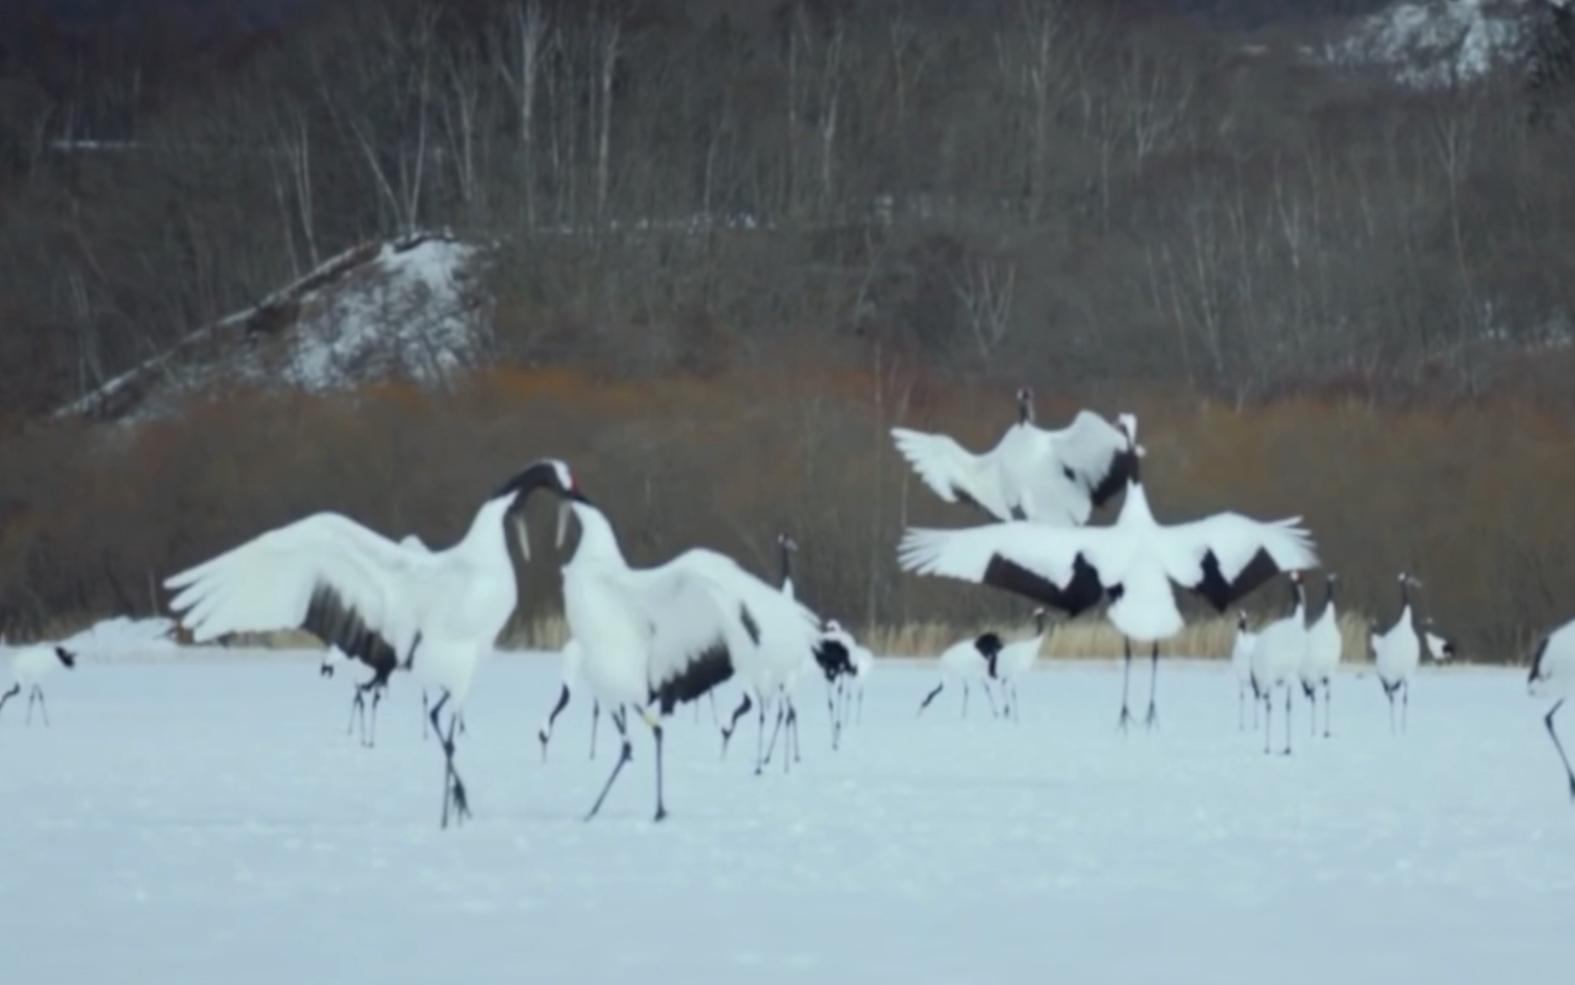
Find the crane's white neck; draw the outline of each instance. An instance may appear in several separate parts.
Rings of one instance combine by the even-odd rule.
[[[573,501],[570,505],[581,528],[579,543],[571,563],[583,559],[613,562],[624,567],[628,566],[609,521],[601,511],[588,503]]]
[[[504,525],[508,511],[512,501],[512,497],[497,497],[486,501],[477,512],[469,528],[457,547],[468,553],[500,551],[506,558],[507,554],[507,543]]]
[[[1146,497],[1144,487],[1134,471],[1132,479],[1128,484],[1118,523],[1124,525],[1155,526],[1155,521]]]

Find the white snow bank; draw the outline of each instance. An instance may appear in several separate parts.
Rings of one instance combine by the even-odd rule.
[[[180,647],[173,637],[175,626],[174,620],[166,618],[135,619],[123,616],[117,616],[97,623],[57,643],[78,654],[85,660],[96,662],[146,659],[173,655]]]
[[[1323,61],[1342,65],[1391,67],[1398,82],[1414,88],[1434,88],[1473,82],[1525,52],[1533,20],[1545,0],[1406,0],[1368,17],[1360,18],[1351,34],[1325,47]]]

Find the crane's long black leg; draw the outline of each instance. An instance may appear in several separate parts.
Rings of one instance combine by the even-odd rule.
[[[556,718],[570,701],[570,689],[567,683],[561,685],[560,694],[544,725],[538,730],[538,738],[541,748],[542,761],[546,761],[549,742]]]
[[[1326,739],[1331,736],[1331,704],[1332,682],[1327,679],[1324,682],[1325,729],[1323,734]]]
[[[1315,682],[1311,687],[1304,683],[1303,687],[1304,693],[1309,702],[1310,708],[1310,737],[1317,737],[1316,719],[1317,697],[1317,686]]]
[[[36,684],[30,686],[28,694],[28,708],[25,723],[30,726],[34,706],[37,699],[38,689]]]
[[[666,818],[667,812],[665,808],[663,792],[663,731],[660,720],[651,716],[649,710],[645,710],[643,716],[652,729],[655,749],[656,791],[656,797],[657,803],[654,821],[659,822]]]
[[[44,693],[40,685],[34,685],[37,693],[40,712],[42,716],[43,723],[47,728],[50,725]]]
[[[731,736],[735,731],[739,720],[750,711],[753,705],[750,694],[746,690],[739,706],[734,710],[730,722],[722,728],[722,756],[725,757]],[[757,763],[759,752],[757,748]]]
[[[1294,689],[1291,683],[1287,681],[1286,688],[1286,702],[1285,707],[1286,727],[1286,744],[1282,754],[1287,756],[1291,754],[1292,710]]]
[[[370,728],[363,744],[368,748],[375,746],[375,737],[378,707],[380,703],[382,694],[387,685],[382,686],[375,686],[372,691],[372,703],[370,711]]]
[[[1408,679],[1401,682],[1402,692],[1401,731],[1402,734],[1406,733],[1408,726],[1408,710],[1409,688],[1409,681]]]
[[[428,696],[424,687],[422,691],[423,711],[422,719],[423,723],[423,740],[425,741],[428,736],[428,723],[430,712]]]
[[[1130,670],[1132,656],[1131,652],[1130,639],[1124,638],[1124,665],[1122,705],[1118,722],[1118,727],[1125,733],[1132,719],[1128,705]]]
[[[351,712],[347,721],[346,735],[350,735],[355,729],[358,711],[364,711],[364,700],[359,685],[355,685],[353,696]]]
[[[1272,684],[1263,689],[1261,701],[1263,709],[1263,730],[1265,738],[1264,753],[1271,754],[1272,714]]]
[[[1391,731],[1392,735],[1396,734],[1396,713],[1394,701],[1394,690],[1386,683],[1381,682],[1384,692],[1389,704]]]
[[[796,762],[801,762],[798,735],[798,724],[796,710],[790,697],[784,697],[788,709],[786,722],[787,730],[784,739],[784,772],[788,771],[788,763],[791,750],[791,761]]]
[[[621,741],[621,750],[613,770],[600,794],[585,818],[587,822],[597,814],[613,784],[624,765],[632,759],[632,749],[626,729],[626,708],[621,705],[615,710],[610,712],[609,717],[618,731]]]
[[[9,690],[0,695],[0,711],[2,711],[6,702],[20,693],[20,684],[14,684]]]
[[[988,680],[982,680],[980,684],[980,688],[986,695],[991,710],[992,718],[1001,717],[1001,713],[997,711],[997,707]]]
[[[833,682],[827,681],[827,698],[828,714],[832,729],[832,747],[834,751],[838,748],[839,734],[839,719],[836,700],[837,686]]]
[[[863,686],[861,681],[858,686],[857,701],[857,707],[855,717],[856,722],[862,722],[862,706]]]
[[[933,700],[937,696],[940,694],[944,687],[944,680],[937,684],[933,690],[924,698],[915,716],[918,717]]]
[[[785,695],[779,698],[777,704],[777,712],[774,725],[769,743],[765,747],[764,757],[757,766],[757,776],[761,773],[764,765],[768,764],[773,753],[778,734],[782,730],[788,704]]]
[[[594,760],[596,741],[597,727],[600,715],[598,699],[593,699],[593,721],[591,733],[590,758]]]
[[[453,758],[455,749],[454,742],[456,726],[463,732],[462,716],[458,710],[450,714],[448,731],[444,739],[444,748],[447,764],[447,773],[449,784],[449,797],[454,805],[456,824],[462,822],[471,816],[465,786],[453,763]],[[445,804],[445,827],[447,813]]]
[[[1575,771],[1571,767],[1554,726],[1554,717],[1563,704],[1565,699],[1560,699],[1550,710],[1544,720],[1546,726],[1566,771],[1570,789],[1571,799],[1575,802]]]
[[[969,683],[965,678],[962,684],[963,692],[963,696],[961,717],[966,718],[966,713],[968,705],[969,691]]]
[[[1238,731],[1245,731],[1245,685],[1238,682]]]
[[[444,797],[441,826],[446,828],[448,823],[450,798],[451,794],[451,775],[452,767],[451,750],[445,749],[445,756]],[[445,693],[435,705],[429,708],[427,717],[430,721],[432,729],[439,737],[441,742],[443,732],[437,720],[442,708],[446,705],[449,694]]]
[[[1152,728],[1157,720],[1156,702],[1157,688],[1157,666],[1159,657],[1157,641],[1153,641],[1151,652],[1151,687],[1150,698],[1145,719],[1145,728]]]

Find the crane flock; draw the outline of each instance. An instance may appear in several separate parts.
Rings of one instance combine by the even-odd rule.
[[[799,544],[786,531],[776,534],[779,570],[774,584],[713,549],[692,548],[650,568],[628,564],[609,516],[594,504],[565,460],[541,457],[511,477],[478,506],[466,533],[450,547],[434,551],[413,535],[396,542],[339,513],[321,512],[278,527],[165,579],[174,613],[197,644],[244,632],[303,629],[326,644],[321,675],[358,663],[368,675],[354,681],[350,729],[360,720],[362,744],[372,745],[378,705],[395,672],[406,672],[423,686],[424,716],[443,752],[443,827],[471,817],[469,793],[456,765],[456,743],[477,671],[516,609],[519,595],[509,540],[530,560],[526,507],[539,494],[556,503],[563,614],[568,627],[558,695],[536,734],[544,760],[556,721],[577,691],[592,699],[591,758],[603,711],[617,734],[620,750],[585,819],[596,816],[632,755],[631,716],[644,724],[652,738],[656,821],[667,817],[663,779],[663,729],[678,705],[709,699],[724,755],[741,719],[756,713],[755,773],[762,773],[781,739],[784,770],[800,757],[795,691],[818,673],[825,683],[832,749],[858,714],[875,657],[835,619],[823,619],[797,597],[791,569]],[[1016,683],[1034,664],[1058,621],[1097,611],[1122,635],[1124,655],[1119,730],[1135,723],[1129,692],[1134,643],[1149,650],[1149,694],[1142,724],[1156,726],[1160,646],[1186,626],[1176,591],[1219,614],[1282,576],[1291,596],[1280,617],[1255,628],[1246,610],[1238,608],[1230,656],[1243,731],[1248,693],[1269,754],[1274,707],[1283,690],[1284,755],[1290,755],[1295,691],[1307,698],[1314,738],[1321,693],[1324,738],[1331,737],[1331,690],[1347,646],[1336,605],[1337,574],[1325,574],[1322,606],[1309,613],[1306,575],[1323,564],[1301,516],[1263,520],[1228,510],[1180,523],[1161,523],[1152,512],[1134,414],[1119,414],[1113,422],[1085,409],[1060,431],[1036,426],[1031,389],[1017,391],[1018,418],[990,451],[971,453],[949,436],[893,427],[894,445],[922,482],[942,501],[969,505],[985,522],[955,529],[908,527],[896,547],[898,567],[907,573],[983,585],[1033,603],[1033,631],[1012,640],[991,629],[954,642],[936,660],[941,678],[917,706],[921,715],[949,683],[959,685],[965,716],[971,687],[982,689],[994,717],[1020,717]],[[1440,662],[1454,656],[1454,643],[1418,614],[1410,593],[1423,584],[1411,571],[1398,573],[1399,615],[1386,630],[1371,624],[1367,640],[1394,732],[1405,731],[1411,680],[1425,653]],[[1544,720],[1575,796],[1575,777],[1553,721],[1575,689],[1575,620],[1542,637],[1532,659],[1529,691],[1556,699]],[[13,685],[0,694],[0,710],[25,687],[43,711],[42,678],[77,659],[61,645],[20,649],[12,662]],[[727,719],[716,717],[715,689],[734,678],[744,690]],[[1120,495],[1120,510],[1110,523],[1093,524],[1093,514]],[[563,557],[571,525],[578,533],[572,553]]]

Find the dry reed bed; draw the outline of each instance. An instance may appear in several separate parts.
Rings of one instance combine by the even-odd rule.
[[[954,643],[993,630],[1010,640],[1031,635],[1031,626],[1017,628],[994,624],[955,626],[935,621],[896,626],[881,626],[856,633],[861,642],[877,654],[908,657],[934,657]],[[1109,622],[1096,618],[1084,618],[1054,623],[1040,656],[1047,659],[1114,659],[1123,656],[1123,637]],[[1163,656],[1205,659],[1229,659],[1236,631],[1235,619],[1219,617],[1192,622],[1178,636],[1160,645]],[[567,623],[560,615],[548,615],[533,620],[502,637],[501,649],[558,651],[569,638]],[[323,644],[314,636],[298,629],[278,632],[235,634],[223,641],[226,647],[280,650],[319,650]],[[1339,616],[1346,661],[1358,662],[1368,660],[1367,635],[1370,627],[1364,616],[1348,612]],[[49,638],[62,638],[84,627],[82,623],[61,621],[52,625]],[[1134,646],[1135,656],[1147,656],[1146,647]],[[1252,627],[1257,629],[1262,620],[1253,620]]]

